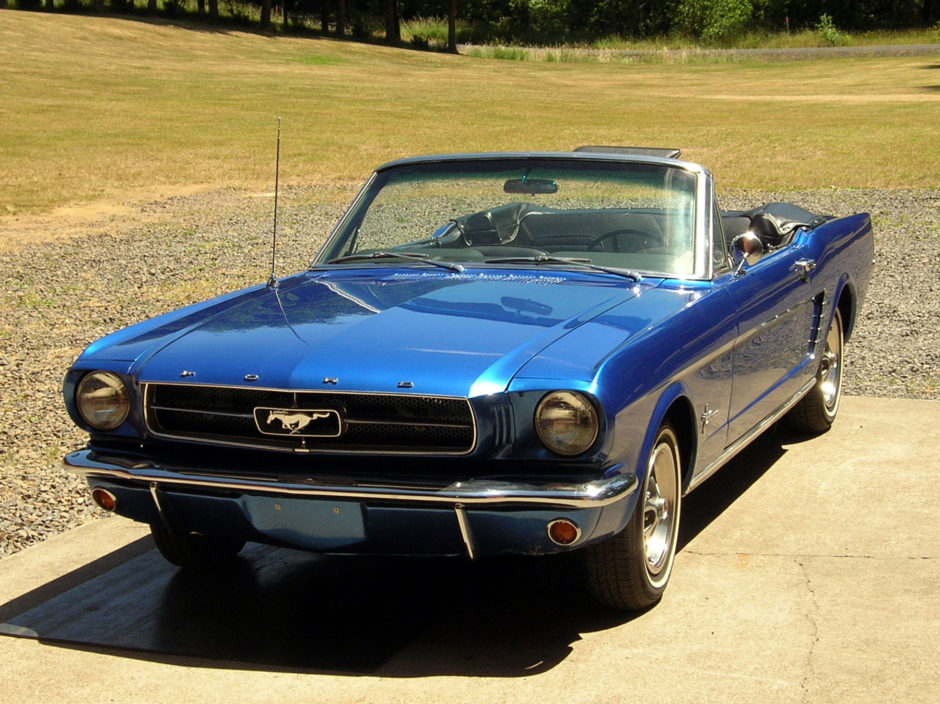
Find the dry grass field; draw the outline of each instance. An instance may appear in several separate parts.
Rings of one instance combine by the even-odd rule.
[[[0,10],[0,223],[67,207],[104,212],[122,202],[222,186],[270,190],[273,179],[276,115],[283,118],[282,182],[290,184],[360,182],[377,163],[404,155],[453,151],[571,148],[586,143],[680,146],[688,159],[709,165],[725,188],[791,189],[933,187],[940,181],[940,57],[838,58],[806,61],[679,64],[575,64],[503,61],[409,51],[323,39],[275,36],[180,26],[159,22]]]

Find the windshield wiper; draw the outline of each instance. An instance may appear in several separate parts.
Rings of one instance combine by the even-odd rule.
[[[642,277],[637,271],[627,271],[596,265],[589,258],[556,257],[544,255],[537,256],[494,258],[484,260],[484,263],[495,264],[528,264],[569,265],[573,264],[585,268],[631,279],[637,283],[641,281]]]
[[[420,262],[425,263],[444,268],[460,273],[464,271],[464,267],[457,263],[438,260],[429,258],[428,254],[418,253],[406,253],[386,251],[375,251],[366,253],[344,255],[327,261],[326,264],[338,264],[356,261],[379,259],[394,258]]]

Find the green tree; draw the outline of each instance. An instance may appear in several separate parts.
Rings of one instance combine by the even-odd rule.
[[[754,8],[751,0],[682,0],[677,8],[676,26],[687,35],[709,41],[718,41],[725,40],[746,29],[752,19]]]
[[[337,35],[341,37],[345,37],[346,19],[346,5],[345,0],[337,0],[336,32]]]
[[[386,43],[395,44],[401,42],[401,27],[400,23],[401,19],[399,3],[399,0],[386,0],[385,5],[385,33]]]
[[[451,53],[457,53],[456,36],[457,0],[450,0],[448,10],[448,51]]]

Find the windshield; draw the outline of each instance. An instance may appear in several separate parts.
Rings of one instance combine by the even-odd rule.
[[[346,216],[315,264],[402,264],[427,262],[501,266],[530,263],[564,267],[568,260],[616,269],[668,275],[688,274],[693,271],[697,174],[672,165],[523,157],[519,158],[406,163],[378,172]]]

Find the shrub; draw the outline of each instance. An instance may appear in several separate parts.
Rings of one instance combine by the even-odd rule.
[[[523,49],[515,47],[508,47],[496,46],[492,48],[492,58],[496,59],[522,61],[525,61],[529,58],[527,52]]]
[[[751,0],[681,0],[677,13],[677,25],[685,34],[711,42],[722,42],[745,30],[754,15],[754,6]]]
[[[822,14],[819,19],[816,28],[818,34],[824,43],[830,46],[843,46],[849,44],[849,36],[838,30],[829,14]]]

